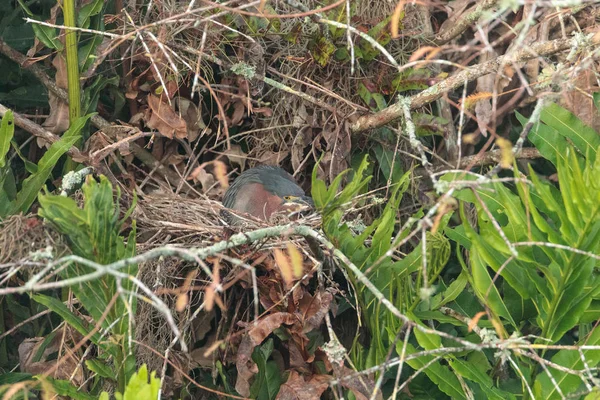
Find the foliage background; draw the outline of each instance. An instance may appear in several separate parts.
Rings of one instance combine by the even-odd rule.
[[[6,399],[56,395],[78,398],[298,398],[596,398],[599,345],[600,176],[599,5],[593,1],[563,4],[457,0],[414,4],[376,0],[230,2],[13,0],[0,3],[0,226],[0,369],[0,389]],[[250,222],[240,233],[223,228],[218,204],[231,179],[255,164],[281,165],[314,197],[318,213],[295,221]]]

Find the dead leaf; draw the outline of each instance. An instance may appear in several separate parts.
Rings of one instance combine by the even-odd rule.
[[[238,377],[235,387],[237,392],[247,398],[250,394],[250,380],[258,371],[258,367],[251,358],[254,348],[262,343],[275,329],[279,328],[282,324],[291,325],[297,320],[292,314],[282,312],[278,312],[269,315],[259,321],[258,325],[251,328],[248,331],[243,337],[238,349],[236,359],[236,366],[238,373]]]
[[[288,255],[289,253],[292,269],[294,279],[300,279],[303,275],[303,257],[299,250],[291,243],[288,242],[287,245]]]
[[[335,375],[339,378],[345,378],[340,380],[340,385],[352,392],[357,400],[367,400],[371,399],[372,394],[375,389],[375,381],[369,376],[361,375],[357,375],[356,372],[344,366],[337,368],[334,364]],[[381,390],[377,390],[375,398],[377,400],[382,400],[383,398]],[[351,378],[346,378],[353,375],[356,375]]]
[[[283,150],[275,152],[276,151],[265,150],[259,157],[258,155],[258,160],[260,164],[266,165],[279,166],[282,160],[286,158],[289,154],[289,150]]]
[[[325,291],[317,293],[314,297],[307,293],[298,306],[299,311],[301,311],[303,315],[302,321],[300,322],[303,327],[303,332],[307,333],[315,329],[319,329],[326,315],[329,311],[333,300],[333,296],[330,292]]]
[[[278,249],[274,249],[274,256],[282,277],[287,286],[290,286],[293,282],[294,278],[293,269],[289,259],[282,250]]]
[[[312,400],[321,398],[321,396],[329,386],[329,382],[332,378],[327,375],[313,375],[309,381],[305,381],[304,377],[295,371],[290,371],[290,374],[286,383],[281,386],[278,394],[275,400]]]
[[[39,40],[37,36],[34,35],[34,44],[27,52],[27,57],[31,58],[39,51],[46,46]],[[44,21],[51,24],[56,24],[58,13],[62,10],[62,6],[60,2],[57,2],[56,5],[51,8],[50,14],[50,18]]]
[[[292,167],[295,173],[298,171],[304,159],[304,152],[306,147],[312,143],[313,135],[313,130],[307,127],[299,130],[299,131],[296,135],[292,144],[291,157]]]
[[[187,125],[185,120],[173,110],[171,106],[165,103],[158,97],[154,95],[148,95],[147,99],[149,108],[148,109],[145,116],[147,126],[160,132],[164,136],[171,139],[175,136],[181,139],[187,137]]]
[[[240,172],[244,172],[247,156],[247,154],[242,150],[241,146],[236,144],[232,144],[230,149],[224,151],[223,155],[224,154],[232,164],[237,164],[240,168]]]
[[[229,180],[227,174],[227,169],[226,164],[219,160],[213,160],[214,174],[223,189],[227,189],[229,186]]]
[[[187,139],[191,142],[195,141],[206,128],[207,128],[202,117],[201,109],[189,99],[178,97],[175,103],[179,112],[186,123],[187,127]]]
[[[62,331],[59,331],[43,350],[42,354],[39,361],[33,361],[35,356],[38,355],[41,348],[45,341],[45,337],[38,337],[26,339],[19,345],[18,350],[21,371],[35,375],[46,373],[55,368],[55,372],[51,375],[56,379],[64,379],[69,380],[74,372],[75,375],[72,381],[75,385],[80,386],[85,382],[85,376],[82,368],[78,368],[79,362],[69,347],[64,345],[63,340],[64,336]],[[62,355],[63,360],[60,365],[56,368],[57,359],[48,360],[48,357],[54,353],[58,352],[61,348],[65,354]],[[69,329],[66,337],[77,341],[81,340],[81,335]]]
[[[246,109],[244,104],[240,101],[238,101],[234,103],[233,108],[233,114],[232,114],[230,123],[228,125],[232,126],[236,126],[241,124],[243,117],[244,119],[245,111]]]
[[[212,174],[208,173],[205,168],[205,166],[198,166],[191,172],[188,178],[200,183],[202,187],[202,192],[207,193],[210,188],[215,184],[215,179]]]
[[[69,106],[50,91],[49,92],[49,98],[50,112],[48,117],[42,125],[45,128],[49,131],[55,134],[59,134],[64,132],[68,129],[70,124],[69,115]],[[56,70],[55,81],[58,87],[66,90],[68,85],[67,80],[67,73],[66,62],[64,58],[61,54],[57,54],[52,63]]]
[[[324,167],[330,182],[343,171],[348,168],[348,164],[347,159],[350,153],[351,147],[350,127],[348,121],[344,121],[343,125],[334,126],[331,124],[326,125],[323,129],[323,137],[327,143],[327,152],[330,156],[328,162]],[[325,164],[325,160],[323,160],[322,164]]]
[[[594,104],[592,96],[594,92],[599,92],[596,79],[593,72],[600,70],[600,67],[597,62],[595,67],[582,69],[572,82],[574,89],[562,91],[559,105],[567,109],[583,121],[583,123],[593,128],[600,133],[600,113]]]

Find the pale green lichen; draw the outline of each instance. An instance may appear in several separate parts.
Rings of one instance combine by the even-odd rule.
[[[230,71],[237,75],[244,77],[244,78],[249,80],[253,79],[256,73],[256,67],[247,64],[242,62],[241,62],[233,64],[230,68]]]

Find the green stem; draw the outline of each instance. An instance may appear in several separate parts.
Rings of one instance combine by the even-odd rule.
[[[71,125],[79,118],[81,113],[81,105],[79,67],[78,56],[78,43],[77,34],[74,30],[66,29],[65,39],[66,45],[65,51],[66,55],[68,90],[69,118]],[[76,27],[76,23],[75,0],[64,0],[63,5],[64,25],[67,27]],[[76,166],[71,157],[68,157],[64,167],[65,172],[75,170]]]
[[[72,123],[80,117],[81,111],[80,86],[79,73],[77,39],[77,33],[73,30],[67,29],[65,34],[66,42],[66,56],[67,70],[70,122]],[[76,27],[75,8],[75,0],[64,0],[63,5],[64,25],[67,27]]]

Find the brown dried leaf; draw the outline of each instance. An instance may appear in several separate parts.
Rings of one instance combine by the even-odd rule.
[[[185,293],[182,293],[177,296],[176,305],[176,311],[179,312],[183,312],[186,308],[188,304],[189,300],[189,296],[187,292],[183,292]]]
[[[279,249],[274,249],[274,256],[278,267],[282,277],[284,281],[288,287],[292,283],[294,278],[293,275],[293,270],[290,261],[283,251]]]
[[[229,186],[229,180],[227,174],[227,169],[226,164],[219,160],[214,160],[213,163],[214,170],[213,171],[215,176],[223,189],[227,189]]]
[[[228,124],[231,126],[235,126],[240,125],[244,117],[246,108],[244,104],[240,101],[236,101],[233,106],[233,113],[231,117],[231,122]]]
[[[56,379],[70,379],[77,367],[77,371],[72,381],[76,385],[82,385],[85,380],[82,368],[78,368],[78,361],[67,346],[64,346],[62,332],[59,332],[45,348],[39,361],[34,362],[33,359],[39,352],[45,340],[44,336],[26,339],[19,345],[18,350],[21,371],[35,375],[46,373],[50,370],[55,369],[53,376]],[[62,350],[68,355],[63,355],[64,359],[60,365],[56,368],[57,359],[47,360],[50,355],[59,351],[63,343]],[[73,340],[81,340],[81,335],[68,329],[67,336],[74,335]]]
[[[275,151],[266,150],[257,158],[260,164],[276,166],[280,165],[282,160],[286,158],[289,154],[289,150],[283,150],[275,152]]]
[[[215,179],[212,174],[209,173],[205,170],[205,166],[202,165],[195,168],[190,174],[188,178],[200,183],[202,187],[203,193],[207,193],[210,188],[215,184]]]
[[[319,292],[314,297],[307,293],[300,303],[299,308],[303,315],[304,319],[301,323],[302,323],[304,334],[320,327],[324,318],[329,311],[333,300],[333,295],[328,292]]]
[[[340,384],[352,392],[357,400],[369,400],[375,388],[375,382],[370,376],[358,375],[351,378],[341,379]],[[337,377],[346,377],[351,375],[355,375],[356,372],[344,366],[338,368],[334,367]],[[382,400],[383,398],[381,390],[377,390],[375,398],[377,400]]]
[[[185,120],[174,111],[172,107],[162,101],[159,97],[152,95],[148,95],[147,99],[149,108],[148,109],[145,117],[148,127],[158,130],[161,134],[170,139],[172,139],[174,135],[178,138],[187,138],[187,124]]]
[[[297,371],[290,371],[289,379],[281,386],[278,394],[275,400],[308,400],[319,399],[328,387],[331,377],[327,375],[313,375],[309,381],[306,381]]]
[[[311,144],[313,137],[313,130],[309,128],[299,130],[295,137],[292,145],[291,156],[292,167],[296,173],[301,165],[304,158],[304,151],[307,146]]]
[[[296,320],[293,315],[288,313],[279,312],[271,314],[260,320],[258,325],[250,329],[243,337],[238,349],[236,360],[236,366],[238,373],[238,377],[235,387],[239,394],[246,397],[250,396],[250,379],[258,372],[258,368],[251,358],[254,348],[262,343],[272,332],[283,324],[292,325]]]
[[[303,276],[303,257],[299,250],[291,243],[288,242],[286,246],[287,246],[288,253],[290,257],[294,279],[298,279]]]
[[[48,117],[42,125],[44,127],[49,131],[55,134],[59,134],[64,132],[68,129],[70,124],[69,115],[69,109],[68,105],[51,92],[49,92],[49,98],[50,112]],[[60,53],[54,58],[52,63],[56,70],[55,81],[57,86],[66,90],[68,85],[67,78],[67,71],[66,62],[64,58]]]
[[[596,66],[589,69],[581,69],[579,73],[572,83],[575,89],[562,92],[559,105],[567,109],[589,126],[600,132],[600,115],[593,101],[592,94],[599,91],[594,74],[594,71],[600,70],[600,66],[596,62]]]
[[[178,97],[176,102],[177,108],[187,125],[187,139],[191,142],[195,141],[199,137],[201,132],[205,130],[206,126],[202,118],[201,109],[189,99]]]
[[[241,146],[236,144],[232,144],[230,149],[224,151],[224,155],[229,159],[230,163],[239,165],[241,173],[245,168],[246,158],[247,160],[247,154],[242,150]]]
[[[288,341],[289,363],[290,367],[296,370],[304,371],[308,371],[309,367],[307,358],[311,358],[309,355],[302,351],[296,342],[301,342],[308,343],[308,338],[303,337],[299,337],[299,335],[295,335],[292,332],[292,338],[297,339],[292,341]]]

